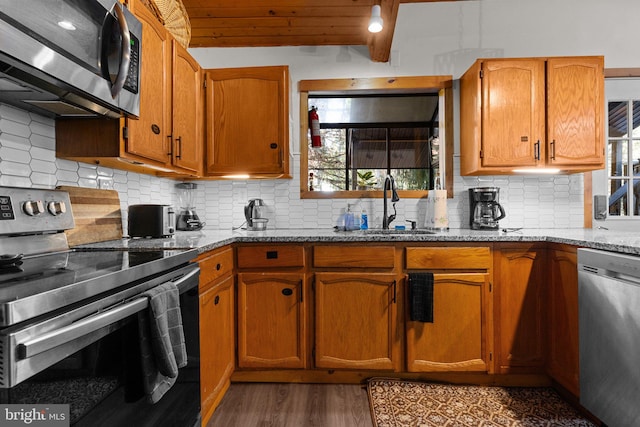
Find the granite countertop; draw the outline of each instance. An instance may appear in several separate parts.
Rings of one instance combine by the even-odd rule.
[[[177,232],[173,237],[167,238],[141,239],[142,238],[115,240],[78,246],[83,249],[112,250],[126,250],[189,249],[196,248],[201,253],[233,243],[291,243],[314,242],[471,242],[546,242],[561,243],[596,249],[640,255],[640,232],[621,232],[599,229],[522,229],[510,231],[479,231],[467,229],[454,229],[428,234],[419,229],[417,234],[407,230],[396,234],[377,230],[342,232],[329,229],[273,229],[264,231],[228,230],[206,230],[195,232]]]

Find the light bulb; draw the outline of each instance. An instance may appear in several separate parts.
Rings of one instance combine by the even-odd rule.
[[[381,17],[381,7],[378,5],[373,5],[372,10],[371,17],[369,22],[368,31],[374,33],[380,32],[383,28],[383,20]]]

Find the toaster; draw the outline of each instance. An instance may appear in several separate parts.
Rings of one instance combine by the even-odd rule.
[[[128,233],[130,237],[165,237],[173,235],[175,231],[175,213],[173,207],[169,205],[150,204],[129,205],[128,212]]]

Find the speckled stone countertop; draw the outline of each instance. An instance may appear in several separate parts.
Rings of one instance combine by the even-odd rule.
[[[416,233],[409,231],[398,232],[377,230],[342,232],[324,229],[276,229],[267,231],[223,230],[206,230],[195,232],[177,232],[172,238],[128,239],[116,240],[79,246],[84,249],[97,249],[128,250],[187,249],[196,248],[201,253],[232,243],[290,243],[313,242],[485,242],[546,242],[561,243],[583,247],[640,255],[640,232],[620,232],[598,229],[524,229],[506,232],[502,231],[478,231],[467,229],[454,229],[427,234],[421,229]]]

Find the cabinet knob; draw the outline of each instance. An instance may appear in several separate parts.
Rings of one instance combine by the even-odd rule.
[[[214,299],[214,305],[218,305],[220,300],[220,296],[217,295]]]
[[[291,296],[293,294],[293,290],[290,288],[285,288],[282,290],[282,294],[286,296]]]
[[[271,143],[270,146],[271,149],[276,149],[278,148],[278,144],[276,143]]]
[[[216,266],[216,270],[219,271],[221,269],[221,265],[219,262]]]

